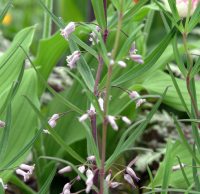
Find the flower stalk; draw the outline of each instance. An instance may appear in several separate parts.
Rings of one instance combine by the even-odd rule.
[[[101,160],[100,179],[100,190],[99,194],[103,194],[104,188],[104,182],[105,168],[106,150],[107,129],[108,125],[107,117],[108,113],[108,106],[109,98],[111,83],[111,79],[113,67],[113,64],[109,64],[107,76],[106,86],[105,91],[104,105],[103,120],[102,139],[102,147]],[[121,0],[121,9],[119,15],[118,24],[115,41],[114,47],[111,56],[111,58],[114,59],[116,55],[119,43],[121,27],[122,27],[122,20],[123,16],[122,7],[123,0]]]

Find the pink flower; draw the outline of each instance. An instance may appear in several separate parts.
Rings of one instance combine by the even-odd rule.
[[[17,169],[16,172],[16,174],[23,176],[24,182],[25,182],[29,179],[31,174],[28,172],[26,172],[20,169]]]
[[[117,119],[113,116],[109,115],[108,114],[107,119],[113,129],[116,131],[118,130],[118,127],[115,121]]]
[[[75,31],[75,27],[76,27],[74,22],[70,22],[64,29],[61,29],[61,34],[67,41],[68,39],[70,34]]]
[[[74,69],[76,66],[77,61],[80,59],[80,55],[81,55],[80,51],[74,51],[72,54],[72,55],[67,56],[66,60],[68,64],[67,65],[71,68],[69,69]]]
[[[135,181],[136,179],[137,183],[140,179],[141,178],[138,178],[135,172],[132,168],[128,167],[127,166],[126,171],[130,176],[134,178]]]
[[[129,51],[129,55],[130,59],[131,59],[136,62],[140,64],[143,64],[144,62],[141,55],[137,54],[136,55],[137,51],[135,43],[133,43]]]
[[[179,16],[183,18],[187,16],[189,7],[189,2],[190,0],[176,0],[176,5],[179,15]],[[192,15],[197,7],[199,2],[200,2],[200,0],[191,0],[191,8],[189,11],[190,12],[190,16]],[[170,6],[169,8],[168,0],[163,0],[165,4],[166,8],[166,9],[170,11]]]

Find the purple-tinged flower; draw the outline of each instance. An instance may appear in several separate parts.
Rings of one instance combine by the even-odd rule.
[[[95,162],[96,161],[96,157],[93,155],[87,157],[87,161],[91,162]]]
[[[56,126],[57,122],[54,120],[49,120],[48,123],[52,129],[53,128]]]
[[[32,174],[35,168],[35,164],[33,165],[22,164],[18,167],[24,171],[28,171],[29,174]]]
[[[67,173],[72,171],[72,167],[71,166],[67,166],[63,168],[58,171],[59,174],[62,174]]]
[[[134,61],[140,64],[143,64],[144,62],[141,55],[137,54],[130,54],[130,58]]]
[[[146,102],[146,100],[144,99],[140,99],[136,101],[136,108],[140,107],[142,104]]]
[[[103,98],[100,97],[98,100],[98,101],[101,111],[104,111],[104,102]]]
[[[131,176],[128,174],[124,174],[124,178],[134,189],[136,187]]]
[[[90,117],[94,116],[96,113],[95,107],[94,107],[92,103],[90,106],[90,108],[87,112]]]
[[[118,129],[118,127],[115,121],[117,119],[113,116],[109,115],[108,114],[107,119],[113,129],[117,131]]]
[[[111,182],[110,184],[110,188],[114,189],[115,188],[116,188],[121,185],[122,185],[122,183],[116,182]]]
[[[176,4],[177,10],[179,14],[179,16],[183,18],[186,17],[187,17],[188,13],[189,12],[191,17],[192,13],[193,14],[198,5],[198,4],[200,1],[198,0],[176,0]],[[163,0],[163,1],[165,5],[167,10],[170,11],[171,11],[170,8],[169,3],[168,5],[168,0]],[[191,1],[191,7],[189,11],[189,2]]]
[[[5,126],[5,122],[1,120],[0,121],[0,128],[4,128]]]
[[[20,169],[17,169],[16,172],[16,174],[23,176],[24,182],[25,182],[29,179],[31,174],[28,172],[26,172]]]
[[[131,177],[134,177],[132,178],[138,182],[140,180],[139,176],[138,178],[137,176],[133,169],[129,167],[128,168],[127,166],[126,171]]]
[[[5,185],[2,179],[2,178],[0,178],[0,183],[5,191],[8,187],[6,184]]]
[[[79,60],[81,55],[80,51],[74,51],[72,54],[72,55],[67,56],[66,60],[68,64],[67,64],[70,68],[71,69],[72,69],[76,68],[76,64],[78,60]]]
[[[68,39],[70,34],[75,31],[75,28],[76,26],[74,22],[70,22],[64,29],[61,29],[61,34],[67,41]]]
[[[133,91],[132,90],[129,94],[129,97],[134,100],[134,99],[139,97],[141,96],[137,93],[139,92]]]
[[[117,63],[120,67],[124,68],[128,65],[123,61],[118,61]]]
[[[183,169],[186,165],[187,164],[181,163],[181,165],[179,164],[172,167],[172,170],[175,171],[180,170],[182,166]]]
[[[122,122],[123,120],[126,124],[130,125],[131,124],[131,120],[127,117],[126,116],[122,116]]]
[[[133,43],[130,50],[129,51],[129,57],[134,61],[140,64],[143,64],[144,62],[141,55],[137,54],[136,55],[137,51],[135,43]]]
[[[57,121],[59,118],[60,117],[59,114],[53,114],[49,120],[48,123],[51,127],[52,128],[54,128],[56,126],[57,122]]]

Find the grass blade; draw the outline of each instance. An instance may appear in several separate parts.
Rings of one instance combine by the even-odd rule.
[[[9,0],[2,12],[1,11],[0,18],[0,24],[2,22],[6,14],[11,6],[13,2],[13,0]]]

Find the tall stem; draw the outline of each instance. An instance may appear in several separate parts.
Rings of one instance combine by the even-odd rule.
[[[100,193],[98,194],[103,194],[104,188],[104,184],[105,168],[106,150],[107,131],[108,121],[107,122],[108,108],[109,98],[111,83],[111,79],[113,67],[114,66],[110,64],[108,68],[107,78],[105,90],[104,107],[103,120],[102,139],[102,147],[101,160],[100,179]],[[119,43],[121,27],[122,27],[122,20],[123,16],[122,7],[119,14],[119,16],[118,25],[116,35],[114,47],[112,53],[112,58],[114,59],[116,55]],[[121,6],[123,1],[124,0],[121,0]]]
[[[44,15],[44,25],[43,34],[43,38],[47,38],[50,37],[51,33],[51,29],[52,23],[51,18],[47,12],[45,12]],[[51,0],[45,0],[45,4],[47,8],[51,11],[53,10],[53,1]]]
[[[195,117],[197,118],[199,117],[199,113],[197,104],[194,96],[191,89],[191,81],[190,74],[193,67],[193,60],[189,52],[189,50],[187,44],[187,34],[185,33],[183,33],[183,43],[185,51],[187,56],[188,64],[188,70],[189,68],[188,73],[186,79],[186,84],[188,92],[188,93],[190,97],[192,105],[193,108],[195,113]]]

